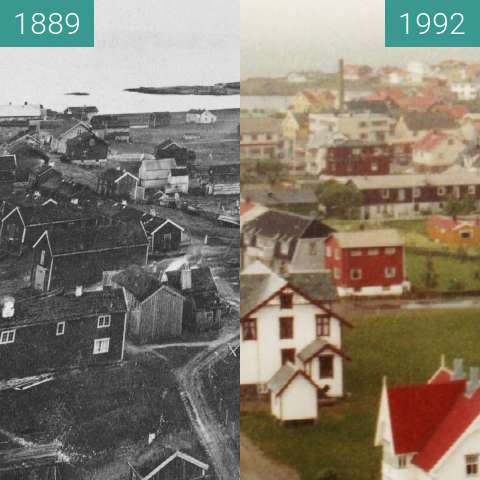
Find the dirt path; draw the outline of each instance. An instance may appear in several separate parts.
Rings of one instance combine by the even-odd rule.
[[[266,457],[262,451],[257,447],[245,436],[241,434],[240,460],[241,476],[241,480],[301,480],[296,472],[289,467],[278,464]]]

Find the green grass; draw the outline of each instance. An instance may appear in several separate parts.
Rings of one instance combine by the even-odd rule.
[[[376,418],[383,375],[387,376],[390,385],[426,381],[438,367],[441,354],[446,353],[449,361],[456,357],[463,357],[468,365],[478,363],[478,345],[480,341],[480,310],[425,310],[421,311],[399,311],[349,317],[356,327],[344,334],[344,349],[354,360],[346,365],[346,389],[352,396],[333,407],[321,409],[318,423],[314,426],[300,427],[282,427],[267,414],[243,412],[241,416],[241,428],[267,455],[296,469],[303,480],[317,480],[318,472],[326,468],[333,468],[337,471],[339,480],[379,480],[381,451],[373,446]]]
[[[419,290],[432,290],[442,292],[451,290],[458,291],[476,291],[480,290],[480,266],[477,261],[467,260],[462,260],[452,257],[440,257],[415,254],[409,252],[406,256],[406,269],[408,278],[414,287]],[[437,276],[437,285],[433,288],[428,288],[425,284],[425,278],[427,258],[431,258],[434,270]]]

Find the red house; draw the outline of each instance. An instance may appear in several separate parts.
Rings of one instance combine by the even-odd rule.
[[[357,176],[386,175],[390,174],[390,167],[393,156],[393,148],[385,144],[364,144],[357,142],[346,142],[339,145],[331,146],[327,149],[326,160],[326,166],[323,174],[330,176]]]
[[[409,289],[410,284],[406,280],[404,268],[404,246],[403,241],[397,231],[392,229],[368,230],[363,231],[335,233],[327,239],[325,252],[326,258],[325,264],[327,269],[331,270],[340,296],[363,295],[400,295]]]

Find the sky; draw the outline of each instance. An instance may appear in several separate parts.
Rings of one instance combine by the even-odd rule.
[[[336,67],[339,57],[344,57],[346,63],[366,63],[375,66],[386,64],[405,64],[412,60],[429,63],[448,58],[455,58],[480,62],[480,48],[408,48],[384,48],[384,0],[241,0],[241,75],[243,79],[255,76],[276,76],[299,70],[316,70],[333,71]]]
[[[239,80],[239,0],[95,0],[96,42],[95,48],[1,48],[0,76],[1,80],[0,103],[28,100],[32,103],[48,103],[42,98],[74,91],[83,91],[115,89],[143,86],[165,86],[183,84],[206,84]]]

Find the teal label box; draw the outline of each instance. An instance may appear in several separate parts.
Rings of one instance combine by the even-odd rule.
[[[9,0],[0,2],[0,47],[94,47],[94,0]]]
[[[480,1],[476,0],[385,0],[385,47],[480,47]]]

